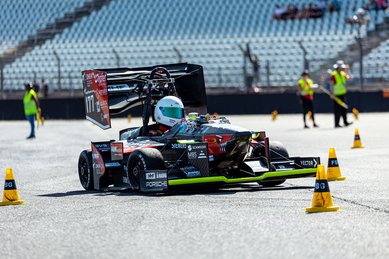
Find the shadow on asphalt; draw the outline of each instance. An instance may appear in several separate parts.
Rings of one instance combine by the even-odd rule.
[[[310,186],[285,186],[267,187],[255,186],[235,185],[231,185],[227,188],[225,187],[188,186],[184,188],[175,188],[167,193],[139,193],[126,190],[127,191],[119,190],[114,190],[110,189],[106,191],[89,191],[81,190],[65,192],[44,194],[37,196],[43,197],[47,197],[58,198],[63,197],[84,195],[105,196],[113,195],[120,196],[148,196],[152,197],[157,196],[186,196],[203,194],[212,195],[229,195],[237,193],[246,192],[262,192],[277,191],[288,190],[311,189],[314,187]]]

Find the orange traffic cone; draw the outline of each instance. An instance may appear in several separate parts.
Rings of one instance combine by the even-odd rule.
[[[357,129],[355,129],[354,144],[352,148],[364,148],[364,146],[362,146],[361,139],[360,140],[359,130]]]
[[[312,116],[312,112],[310,111],[309,110],[307,116],[308,114],[308,120],[311,121],[313,120]]]
[[[337,211],[339,210],[339,206],[334,205],[332,197],[330,191],[325,170],[324,165],[318,165],[317,170],[316,178],[315,187],[312,203],[312,207],[308,208],[306,208],[306,213],[327,212]]]
[[[330,148],[329,153],[328,163],[327,172],[328,181],[344,180],[347,178],[342,176],[337,158],[334,148]]]
[[[22,204],[25,202],[22,200],[20,200],[15,182],[12,170],[11,168],[7,168],[6,171],[5,183],[4,188],[4,192],[2,202],[0,202],[0,206],[13,205],[17,205]]]
[[[353,107],[352,112],[354,116],[355,120],[359,120],[359,113],[358,109],[354,108]]]
[[[278,111],[277,110],[273,110],[271,113],[272,117],[272,121],[276,121],[278,116]]]

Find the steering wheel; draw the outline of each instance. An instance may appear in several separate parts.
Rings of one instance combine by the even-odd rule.
[[[151,71],[150,78],[151,80],[156,78],[154,77],[158,76],[160,78],[171,78],[169,71],[165,68],[161,67],[157,67],[155,68]]]

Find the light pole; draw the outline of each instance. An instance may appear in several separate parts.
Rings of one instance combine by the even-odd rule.
[[[359,59],[360,65],[359,69],[360,79],[360,85],[362,92],[364,89],[364,67],[363,60],[364,62],[363,55],[363,43],[361,35],[361,25],[358,25],[356,40],[358,42],[359,50]]]
[[[356,34],[355,38],[358,44],[359,50],[359,60],[360,66],[359,70],[360,80],[360,86],[362,91],[364,91],[364,70],[363,57],[364,51],[363,47],[362,30],[362,26],[364,25],[368,25],[370,21],[370,17],[368,13],[363,9],[359,8],[352,18],[348,19],[347,20],[346,22],[355,26],[356,30]]]

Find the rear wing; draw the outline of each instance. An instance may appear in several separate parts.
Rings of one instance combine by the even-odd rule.
[[[142,105],[148,95],[148,84],[152,83],[158,84],[158,80],[150,80],[150,75],[153,70],[158,67],[162,67],[170,73],[171,81],[174,85],[179,98],[181,99],[187,112],[198,112],[204,114],[207,112],[207,103],[203,71],[202,66],[193,64],[183,63],[136,68],[121,68],[103,69],[87,70],[82,72],[84,97],[85,103],[86,119],[92,122],[105,130],[111,127],[110,115],[120,114],[131,108]],[[155,89],[150,92],[152,100],[158,100],[170,93]]]

